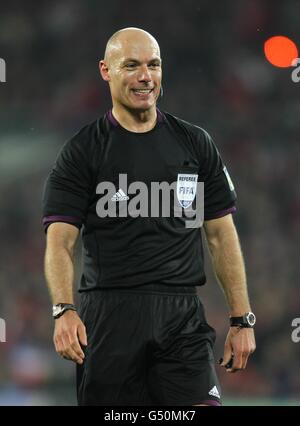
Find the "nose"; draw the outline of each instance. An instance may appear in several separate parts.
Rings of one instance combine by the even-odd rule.
[[[143,65],[142,67],[141,65],[140,71],[138,75],[138,80],[141,82],[150,82],[152,80],[150,71],[149,70],[147,66],[148,65]]]

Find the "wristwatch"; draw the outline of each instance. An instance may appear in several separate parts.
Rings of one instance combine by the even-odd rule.
[[[56,319],[63,315],[67,310],[71,310],[76,311],[76,309],[75,305],[71,304],[64,303],[60,303],[52,306],[54,307],[52,308],[53,312],[53,318]]]
[[[230,317],[230,326],[233,327],[249,328],[253,328],[256,322],[256,317],[254,313],[252,312],[248,312],[243,315],[244,316],[236,317]]]

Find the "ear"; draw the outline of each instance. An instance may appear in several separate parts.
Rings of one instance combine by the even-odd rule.
[[[108,67],[105,63],[104,60],[100,60],[99,63],[99,70],[102,77],[105,81],[109,82],[110,80],[109,72]]]

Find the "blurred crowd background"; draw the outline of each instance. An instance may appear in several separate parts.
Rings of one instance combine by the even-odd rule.
[[[213,137],[229,170],[238,194],[238,210],[235,216],[246,263],[252,307],[258,318],[256,330],[257,348],[245,372],[231,375],[219,370],[225,401],[235,403],[300,403],[299,344],[291,342],[292,319],[300,316],[299,245],[300,221],[300,86],[291,81],[292,68],[275,68],[264,59],[263,42],[272,35],[285,35],[292,38],[300,48],[300,3],[296,0],[230,0],[219,2],[205,0],[177,2],[169,0],[146,2],[113,0],[109,1],[93,0],[15,1],[1,3],[0,26],[0,56],[7,62],[7,83],[0,83],[0,236],[0,317],[6,319],[7,343],[0,343],[0,405],[75,404],[75,370],[73,365],[57,357],[52,344],[53,322],[51,315],[51,304],[43,275],[43,259],[45,239],[41,223],[41,195],[44,182],[61,144],[83,126],[105,112],[110,106],[109,90],[98,74],[97,62],[102,57],[107,39],[117,30],[129,26],[140,27],[152,33],[159,40],[163,61],[163,77],[164,95],[160,102],[160,108],[205,128]],[[200,290],[209,322],[217,329],[216,359],[221,358],[228,327],[228,316],[224,299],[211,271],[207,254],[208,284]]]

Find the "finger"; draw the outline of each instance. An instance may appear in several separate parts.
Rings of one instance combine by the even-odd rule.
[[[243,355],[242,351],[238,350],[239,351],[235,351],[234,355],[233,364],[231,368],[226,370],[229,372],[234,372],[238,371],[242,369],[243,361]]]
[[[68,346],[66,342],[68,340],[61,335],[57,335],[54,339],[55,349],[56,347],[56,352],[63,358],[67,360],[73,360],[71,354],[68,353],[68,349],[67,348]]]
[[[66,354],[67,358],[79,364],[82,364],[83,362],[83,358],[76,353],[71,346],[69,346],[66,351]]]
[[[61,357],[64,351],[64,345],[61,338],[58,336],[57,335],[54,339],[55,349],[57,353],[58,353]]]
[[[87,338],[86,329],[84,325],[83,324],[78,327],[78,335],[79,341],[83,346],[87,346]]]
[[[242,361],[242,369],[245,369],[247,365],[248,360],[250,353],[251,352],[246,352],[243,354]]]
[[[223,360],[221,364],[221,366],[225,366],[224,367],[229,363],[231,359],[233,354],[232,355],[232,350],[230,346],[228,345],[226,345],[224,349],[224,353]]]
[[[254,352],[255,348],[255,342],[254,345],[252,340],[251,339],[251,335],[250,338],[247,339],[246,347],[243,352],[242,369],[244,369],[246,368],[249,356]]]
[[[80,359],[84,359],[85,356],[84,353],[81,348],[77,335],[77,331],[76,329],[71,333],[73,334],[69,335],[70,346],[72,349]]]
[[[62,337],[64,349],[63,352],[63,356],[67,359],[71,360],[77,363],[82,364],[83,362],[82,358],[74,351],[71,345],[70,339],[68,335],[63,335]]]
[[[248,352],[244,352],[243,354],[242,352],[241,363],[241,367],[239,364],[235,371],[244,370],[246,367],[247,363],[250,353]]]
[[[65,336],[61,334],[59,338],[60,342],[60,349],[59,353],[61,357],[68,360],[72,360],[72,359],[68,353],[68,340],[66,334]]]
[[[79,364],[81,364],[83,363],[83,359],[77,355],[75,351],[69,346],[64,352],[63,355],[63,357],[67,359],[75,362]]]

